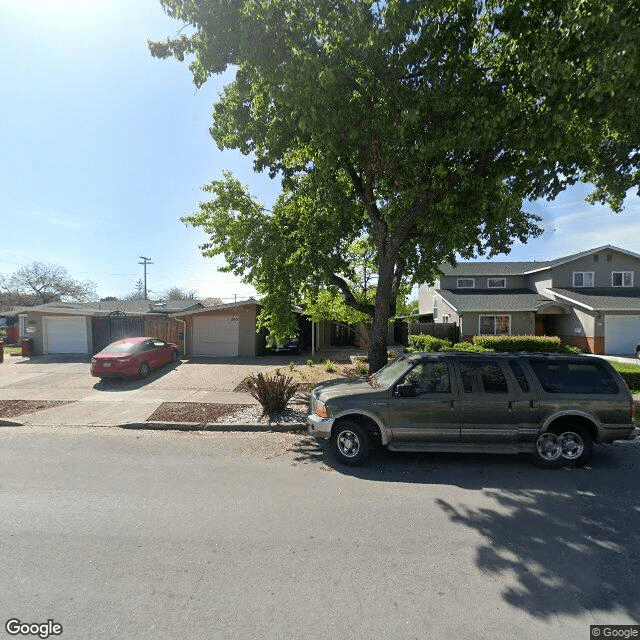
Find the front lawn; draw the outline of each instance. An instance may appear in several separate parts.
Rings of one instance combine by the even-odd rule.
[[[618,361],[609,361],[612,366],[620,373],[629,388],[633,394],[640,394],[640,365],[617,362]]]

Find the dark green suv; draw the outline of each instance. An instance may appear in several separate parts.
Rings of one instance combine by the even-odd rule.
[[[352,465],[360,464],[367,458],[373,446],[379,444],[396,451],[453,451],[499,453],[531,452],[541,466],[584,465],[591,458],[594,442],[608,443],[629,437],[633,431],[634,403],[625,382],[607,361],[596,357],[533,353],[506,354],[418,353],[403,356],[387,365],[367,380],[337,380],[320,384],[313,390],[308,424],[309,434],[330,440],[335,453],[341,462]]]

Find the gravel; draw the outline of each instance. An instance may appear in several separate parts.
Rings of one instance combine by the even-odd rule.
[[[34,400],[2,400],[0,403],[0,418],[12,418],[24,414],[28,414],[58,406],[68,404],[73,401],[56,401]]]

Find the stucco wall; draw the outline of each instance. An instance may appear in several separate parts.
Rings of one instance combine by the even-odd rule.
[[[500,278],[504,277],[506,281],[506,289],[523,288],[527,287],[527,280],[525,276],[515,275],[504,276],[500,275],[488,276],[469,276],[450,275],[446,276],[442,276],[440,280],[440,286],[436,288],[449,289],[454,289],[458,288],[457,283],[458,278],[474,278],[474,288],[479,289],[483,289],[488,288],[487,281],[490,278]],[[499,292],[504,289],[501,288],[493,288],[491,289]]]
[[[479,335],[479,319],[480,315],[509,315],[511,318],[511,335],[530,335],[534,334],[535,328],[535,318],[534,313],[530,312],[495,313],[489,312],[475,313],[469,312],[465,312],[462,317],[461,322],[461,336],[467,337],[472,336]]]
[[[31,311],[26,313],[25,327],[27,332],[23,337],[29,338],[33,340],[33,355],[44,355],[44,336],[43,329],[44,325],[43,320],[43,316],[52,317],[77,318],[79,315],[71,314]],[[86,324],[87,346],[86,354],[93,354],[92,345],[92,329],[90,316],[79,316],[84,318]],[[35,327],[35,334],[28,330]]]
[[[611,271],[634,271],[633,286],[640,286],[640,261],[630,256],[614,251],[609,250],[579,259],[552,269],[553,286],[562,288],[573,287],[573,272],[577,271],[594,272],[594,287],[612,287]],[[611,255],[611,261],[607,261],[607,255]],[[593,257],[598,256],[597,263]]]

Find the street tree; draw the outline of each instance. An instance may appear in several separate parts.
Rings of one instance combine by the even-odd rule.
[[[197,297],[197,290],[186,290],[176,286],[174,286],[169,288],[162,294],[161,298],[168,300],[195,300]]]
[[[513,242],[541,234],[540,219],[524,210],[523,199],[552,198],[577,180],[590,181],[597,187],[592,197],[620,210],[627,189],[638,184],[639,19],[637,7],[628,0],[539,0],[519,1],[441,0],[427,3],[417,0],[273,1],[160,0],[167,14],[192,27],[175,38],[149,44],[154,56],[192,59],[190,66],[196,86],[232,67],[236,74],[215,105],[211,133],[218,146],[254,155],[254,169],[281,179],[282,193],[269,211],[229,173],[204,188],[212,197],[184,221],[203,228],[210,240],[201,246],[205,256],[224,255],[229,269],[263,293],[261,321],[277,334],[291,329],[291,304],[319,283],[339,289],[347,305],[371,318],[370,368],[374,370],[385,364],[387,324],[401,286],[433,279],[442,262],[508,252]],[[375,300],[362,302],[350,287],[355,266],[346,258],[350,245],[367,238],[375,254]]]
[[[69,302],[84,302],[96,299],[96,284],[90,281],[79,281],[72,278],[64,267],[40,262],[33,262],[20,268],[12,274],[0,280],[0,287],[4,301],[9,302],[13,305],[28,306],[62,301]]]
[[[124,300],[131,301],[140,301],[145,300],[145,288],[142,279],[138,279],[136,283],[133,291],[129,293],[124,296]]]

